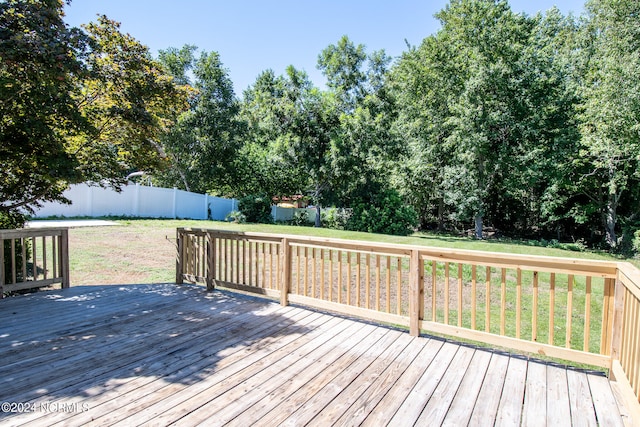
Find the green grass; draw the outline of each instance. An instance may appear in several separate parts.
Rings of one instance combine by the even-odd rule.
[[[487,251],[527,255],[540,255],[567,258],[590,259],[617,261],[621,258],[603,252],[589,251],[580,252],[562,249],[531,245],[531,241],[497,240],[487,240],[479,241],[471,238],[463,237],[445,236],[420,232],[407,237],[320,228],[269,224],[239,224],[217,221],[175,220],[146,220],[126,219],[117,221],[125,225],[144,228],[149,227],[186,227],[255,232],[327,237],[375,242],[403,244],[458,249]]]

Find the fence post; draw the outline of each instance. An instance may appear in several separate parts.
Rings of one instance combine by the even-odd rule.
[[[414,249],[411,251],[410,262],[410,286],[409,299],[410,335],[415,336],[419,336],[420,332],[420,318],[423,316],[421,312],[421,307],[423,307],[422,299],[423,291],[423,280],[420,279],[423,277],[423,263],[421,262],[419,250]]]
[[[66,228],[61,231],[59,250],[60,250],[61,268],[61,272],[63,277],[62,288],[70,288],[70,265],[69,256],[68,233],[68,228]]]
[[[183,250],[183,236],[180,228],[178,228],[176,232],[177,249],[176,260],[176,284],[183,284],[183,260],[184,262],[183,255],[184,257]]]
[[[281,249],[283,252],[282,278],[281,293],[280,299],[281,305],[286,306],[288,305],[288,294],[290,289],[291,275],[291,248],[289,242],[287,238],[283,238],[281,242]]]
[[[172,215],[173,219],[176,219],[177,217],[177,188],[175,187],[173,187],[172,200]]]

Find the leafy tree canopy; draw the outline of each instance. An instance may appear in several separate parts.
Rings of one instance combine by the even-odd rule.
[[[69,28],[63,21],[63,2],[59,0],[8,0],[0,4],[0,131],[0,166],[4,175],[0,185],[0,211],[9,212],[21,209],[29,210],[48,200],[64,201],[62,193],[70,183],[89,182],[120,187],[129,172],[160,167],[167,162],[158,140],[180,111],[186,108],[187,92],[175,83],[151,57],[147,48],[131,37],[120,32],[118,24],[103,16],[83,29]]]

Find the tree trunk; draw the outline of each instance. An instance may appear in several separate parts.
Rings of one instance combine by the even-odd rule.
[[[318,204],[316,204],[316,208],[315,227],[321,228],[322,227],[321,218],[321,206]]]
[[[441,198],[438,201],[438,214],[437,221],[438,223],[437,228],[438,232],[443,232],[444,230],[444,211],[445,207],[444,204],[444,200],[445,199]]]
[[[606,210],[604,214],[604,223],[606,235],[606,241],[609,246],[613,249],[617,249],[617,238],[615,229],[617,221],[617,202],[618,198],[616,194],[609,194],[607,202]]]
[[[483,215],[479,213],[477,214],[476,214],[474,219],[475,223],[475,235],[476,239],[481,240],[483,239]]]
[[[188,182],[184,173],[180,168],[176,168],[182,180],[185,187],[186,192],[190,192],[190,188],[188,184]]]

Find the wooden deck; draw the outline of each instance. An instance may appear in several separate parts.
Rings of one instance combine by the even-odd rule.
[[[407,332],[366,322],[292,306],[284,307],[269,301],[223,291],[206,293],[202,287],[167,285],[117,285],[100,287],[77,287],[0,300],[0,399],[4,409],[30,411],[21,413],[0,413],[1,425],[187,425],[402,425],[481,425],[618,426],[628,419],[617,403],[615,385],[604,376],[425,336],[413,338]]]

